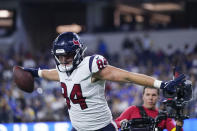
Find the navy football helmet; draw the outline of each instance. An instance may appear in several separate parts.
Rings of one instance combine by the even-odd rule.
[[[83,59],[84,53],[86,49],[86,48],[83,47],[83,43],[81,41],[79,37],[76,33],[70,32],[66,32],[61,34],[54,40],[53,44],[52,53],[53,57],[54,55],[55,61],[59,71],[62,72],[72,72],[80,63]],[[72,57],[72,64],[68,65],[68,63],[64,62],[62,62],[62,56],[67,57]]]

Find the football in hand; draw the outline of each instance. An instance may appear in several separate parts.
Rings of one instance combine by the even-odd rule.
[[[24,91],[29,93],[33,92],[34,88],[34,79],[30,72],[25,71],[21,68],[23,67],[18,66],[14,66],[13,69],[13,74],[14,82],[16,83],[17,87]]]

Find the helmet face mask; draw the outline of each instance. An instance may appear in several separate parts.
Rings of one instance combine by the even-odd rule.
[[[83,47],[82,42],[81,42],[79,37],[77,34],[70,32],[67,32],[60,34],[55,40],[53,43],[52,55],[54,56],[57,67],[60,72],[71,72],[75,69],[76,69],[78,65],[79,65],[83,58],[83,55],[85,50]]]
[[[59,67],[61,67],[61,71],[63,72],[66,71],[70,71],[73,67],[73,61],[75,54],[76,53],[67,53],[69,54],[56,55],[55,58],[58,62],[59,63]]]

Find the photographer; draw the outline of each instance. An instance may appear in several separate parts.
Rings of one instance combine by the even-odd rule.
[[[154,119],[158,117],[159,113],[158,109],[156,108],[156,104],[159,98],[159,89],[152,87],[144,87],[143,94],[143,106],[131,106],[124,111],[115,121],[118,126],[119,129],[123,123],[124,122],[126,122],[135,118],[142,118],[143,113],[147,116],[148,116]],[[175,131],[176,129],[176,127],[172,119],[171,118],[167,118],[167,115],[166,118],[161,120],[156,126],[161,130],[166,129],[169,131]],[[179,121],[176,121],[177,126],[183,126],[183,122]],[[143,117],[144,119],[144,116]]]

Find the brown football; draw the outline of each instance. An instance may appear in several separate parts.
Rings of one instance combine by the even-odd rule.
[[[30,72],[25,71],[19,66],[14,66],[13,69],[13,74],[14,82],[16,83],[17,87],[24,91],[29,93],[33,92],[34,88],[34,79]]]

